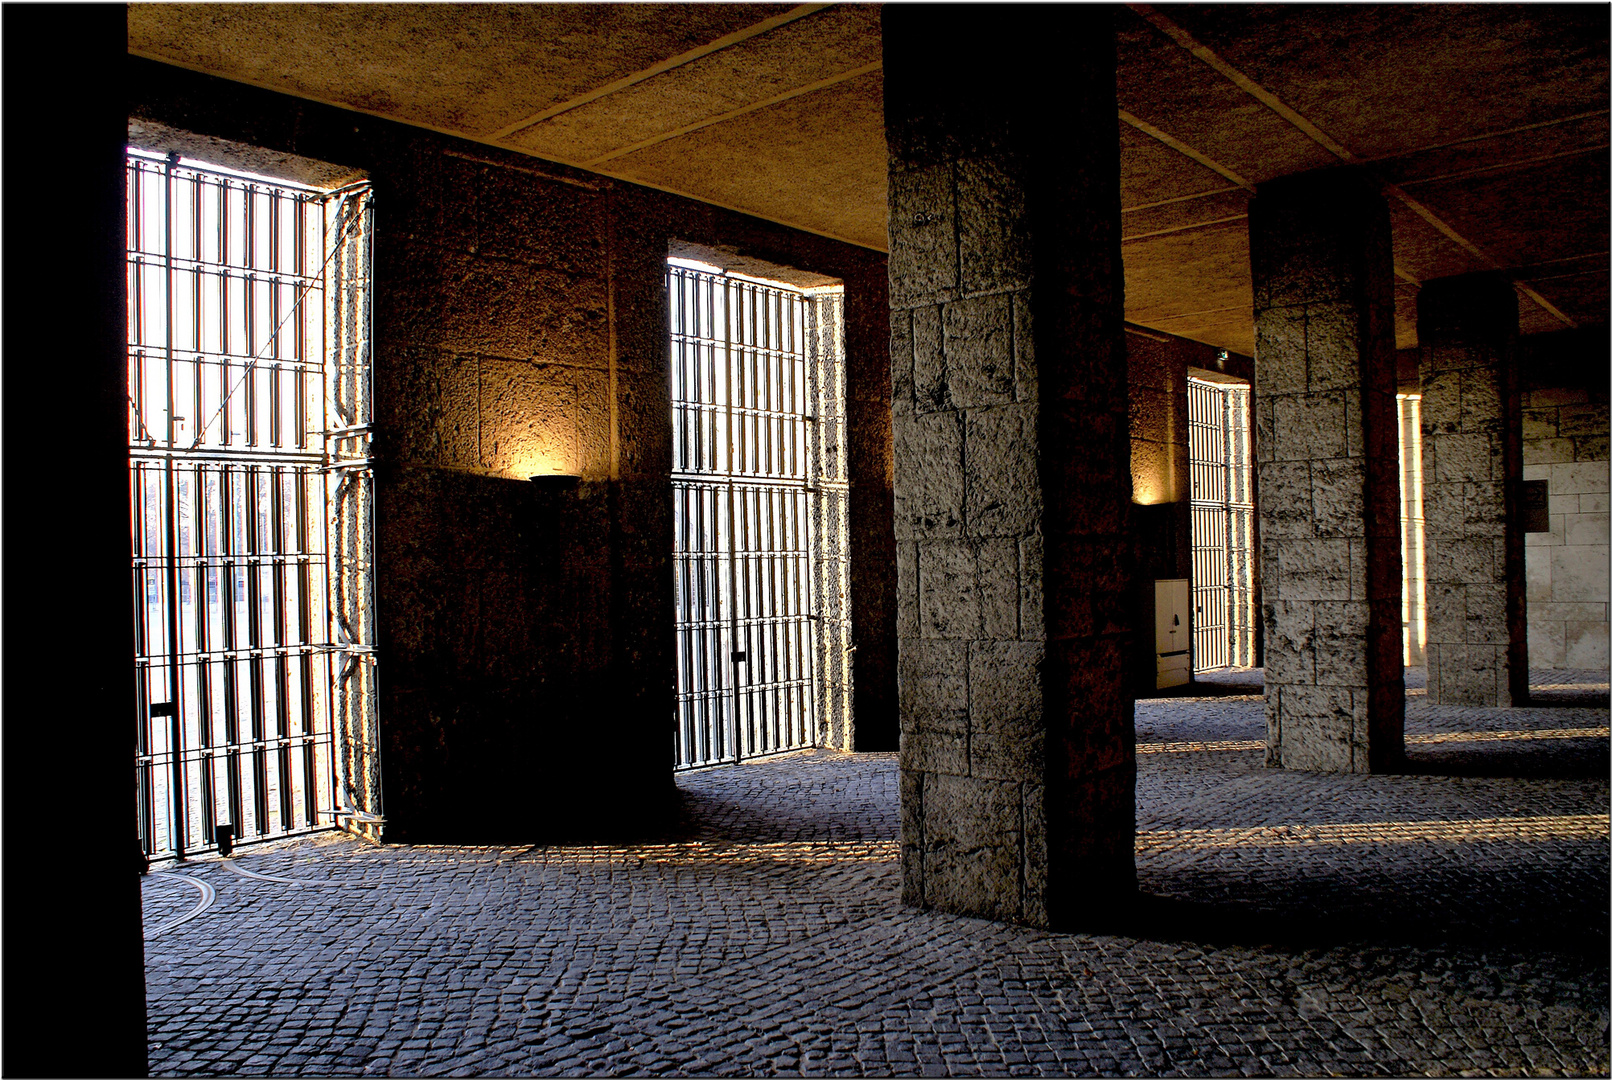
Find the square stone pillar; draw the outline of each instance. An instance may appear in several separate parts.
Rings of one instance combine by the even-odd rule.
[[[1383,771],[1402,760],[1404,693],[1400,596],[1401,572],[1391,238],[1387,206],[1368,178],[1345,168],[1293,175],[1260,185],[1249,209],[1257,348],[1255,389],[1269,764],[1329,772]]]
[[[1425,282],[1418,296],[1419,359],[1422,377],[1422,444],[1426,554],[1427,699],[1430,704],[1505,706],[1527,702],[1527,672],[1525,540],[1517,504],[1522,473],[1520,401],[1513,356],[1519,326],[1516,292],[1504,274],[1469,274]]]
[[[890,164],[890,280],[895,509],[899,611],[903,900],[912,905],[1036,925],[1069,925],[1134,893],[1134,708],[1125,672],[1128,639],[1126,529],[1131,495],[1112,15],[1102,8],[1004,8],[985,18],[966,8],[889,5],[884,9],[885,101]]]

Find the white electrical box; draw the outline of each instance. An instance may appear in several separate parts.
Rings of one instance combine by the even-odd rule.
[[[1189,606],[1190,594],[1188,579],[1159,579],[1154,582],[1155,646],[1157,665],[1156,689],[1162,689],[1187,683],[1190,678],[1190,653],[1191,635]]]

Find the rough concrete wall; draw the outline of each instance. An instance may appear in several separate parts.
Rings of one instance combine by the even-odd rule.
[[[1286,177],[1261,186],[1249,212],[1258,347],[1255,406],[1269,759],[1286,767],[1326,771],[1375,771],[1394,766],[1403,746],[1403,680],[1391,245],[1387,209],[1371,185],[1343,169]]]
[[[393,468],[440,468],[523,479],[533,474],[559,472],[601,479],[611,476],[610,404],[611,354],[604,195],[596,185],[580,186],[503,163],[484,162],[421,140],[395,147],[373,166],[378,221],[374,254],[379,301],[375,306],[377,346],[376,391],[382,455]]]
[[[377,588],[385,806],[393,839],[545,838],[643,822],[671,789],[669,743],[673,693],[668,349],[664,278],[668,244],[677,237],[845,280],[848,363],[856,380],[850,415],[853,583],[877,609],[858,620],[857,709],[871,743],[893,742],[894,655],[889,495],[888,380],[883,256],[602,177],[136,60],[134,114],[217,138],[233,139],[367,171],[376,188]],[[583,477],[573,488],[542,489],[524,478],[553,470]]]
[[[1550,532],[1526,535],[1528,638],[1529,664],[1537,668],[1607,669],[1609,665],[1608,608],[1609,519],[1608,408],[1605,392],[1582,386],[1530,389],[1522,395],[1523,479],[1548,481]]]
[[[1117,133],[1114,129],[1112,28],[1100,10],[1081,13],[1067,37],[1020,13],[982,45],[975,19],[885,9],[886,121],[890,153],[891,331],[901,663],[903,900],[911,904],[1040,925],[1069,921],[1079,911],[1134,888],[1134,737],[1127,680],[1129,451],[1118,251]],[[1079,42],[1068,56],[1060,143],[1037,131],[1021,81],[1024,42]]]

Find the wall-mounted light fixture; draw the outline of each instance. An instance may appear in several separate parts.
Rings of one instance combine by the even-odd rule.
[[[559,473],[547,473],[529,476],[529,481],[544,491],[569,491],[575,489],[581,477],[573,474]]]

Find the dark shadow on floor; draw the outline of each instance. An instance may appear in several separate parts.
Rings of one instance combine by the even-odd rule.
[[[764,843],[781,842],[839,842],[899,839],[899,818],[874,803],[835,806],[832,810],[818,804],[794,802],[788,788],[779,786],[775,800],[730,799],[707,792],[678,787],[678,811],[663,838],[669,840],[706,839]]]
[[[1197,673],[1191,682],[1175,687],[1145,690],[1137,700],[1163,700],[1183,698],[1212,698],[1236,696],[1262,696],[1264,692],[1263,668],[1227,669]],[[1605,674],[1589,672],[1562,672],[1559,677],[1589,681],[1600,680],[1601,686],[1551,684],[1548,680],[1559,673],[1536,671],[1531,673],[1528,707],[1565,707],[1608,708],[1612,697],[1605,683]],[[1426,690],[1426,669],[1421,667],[1406,667],[1405,684],[1407,691]],[[1419,700],[1424,700],[1421,695],[1413,694]]]
[[[1530,688],[1528,707],[1557,708],[1609,708],[1609,692],[1604,689],[1582,689],[1562,687]]]
[[[1404,772],[1412,775],[1462,777],[1553,779],[1605,779],[1612,770],[1612,744],[1605,738],[1590,737],[1581,739],[1552,739],[1501,741],[1486,743],[1451,744],[1446,747],[1407,749]]]
[[[1607,886],[1603,875],[1587,871],[1570,896],[1561,895],[1561,873],[1531,872],[1512,869],[1504,880],[1470,871],[1420,876],[1418,881],[1343,882],[1317,877],[1296,890],[1287,882],[1281,906],[1271,906],[1245,894],[1256,882],[1227,875],[1218,882],[1213,871],[1199,871],[1192,881],[1170,881],[1167,892],[1141,893],[1134,903],[1104,926],[1092,926],[1087,932],[1119,933],[1148,940],[1187,942],[1213,946],[1273,947],[1302,950],[1366,943],[1435,947],[1455,945],[1506,948],[1592,958],[1604,967],[1609,946]],[[1220,899],[1201,898],[1206,892],[1222,894]]]
[[[1252,904],[1202,902],[1168,895],[1142,895],[1127,920],[1094,932],[1113,933],[1145,940],[1188,944],[1214,948],[1237,947],[1302,952],[1361,946],[1403,946],[1432,950],[1451,948],[1479,949],[1486,954],[1509,952],[1533,958],[1577,959],[1589,973],[1604,975],[1609,942],[1604,911],[1563,912],[1540,908],[1519,910],[1511,917],[1484,924],[1441,925],[1436,919],[1420,918],[1408,923],[1357,911],[1303,911],[1262,909]],[[1415,898],[1383,896],[1380,900],[1387,912],[1403,912],[1415,903]]]

